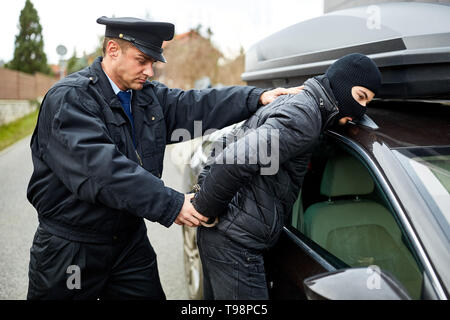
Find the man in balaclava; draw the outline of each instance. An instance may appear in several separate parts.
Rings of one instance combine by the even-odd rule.
[[[364,55],[358,53],[354,53],[345,56],[334,63],[327,69],[325,76],[328,78],[331,90],[337,101],[339,112],[336,118],[338,121],[344,118],[358,119],[362,118],[366,111],[365,103],[369,102],[376,95],[381,84],[381,75],[376,65],[371,59]]]
[[[366,109],[365,105],[375,96],[381,84],[381,75],[375,63],[369,58],[360,54],[351,54],[340,59],[330,66],[325,75],[314,77],[305,82],[304,89],[301,93],[280,98],[260,109],[239,128],[225,137],[226,145],[224,149],[221,138],[213,148],[213,152],[199,178],[193,205],[197,211],[210,218],[212,223],[198,227],[197,240],[204,273],[203,288],[204,299],[268,299],[268,293],[264,268],[263,252],[275,244],[298,196],[312,151],[321,133],[335,123],[344,124],[350,119],[355,120],[363,116]],[[263,152],[248,152],[258,150],[270,151],[271,156],[269,165]],[[264,169],[269,167],[277,167],[270,173]],[[270,150],[264,149],[271,145]]]

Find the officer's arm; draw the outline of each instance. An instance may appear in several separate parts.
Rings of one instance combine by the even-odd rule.
[[[170,89],[161,83],[153,82],[157,98],[163,107],[167,130],[167,143],[178,142],[178,137],[172,138],[172,133],[177,129],[186,129],[189,133],[191,138],[194,138],[194,132],[198,136],[203,135],[206,130],[211,129],[219,129],[241,121],[246,119],[258,109],[259,105],[259,100],[261,95],[265,90],[253,87],[245,86],[237,86],[218,89],[191,90],[185,91],[178,89]],[[198,121],[198,130],[194,130],[194,121]]]
[[[49,127],[40,126],[38,131],[43,160],[75,196],[87,202],[102,204],[112,208],[127,211],[132,214],[169,226],[174,222],[184,202],[184,195],[170,188],[164,186],[162,181],[126,157],[119,151],[109,135],[108,130],[104,122],[98,105],[84,91],[74,88],[64,91],[54,91],[48,94],[41,115]]]
[[[274,114],[261,126],[225,148],[216,158],[216,163],[211,166],[208,174],[204,176],[200,191],[196,194],[193,204],[196,210],[205,216],[210,217],[219,215],[225,211],[228,204],[237,192],[257,174],[268,175],[275,175],[283,163],[309,150],[316,141],[320,133],[320,122],[311,120],[311,116],[301,109],[291,109],[291,114]],[[298,118],[302,118],[306,121],[298,122]]]

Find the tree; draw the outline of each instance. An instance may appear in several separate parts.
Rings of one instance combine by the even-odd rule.
[[[88,66],[89,64],[87,55],[84,53],[82,57],[80,58],[77,57],[76,49],[75,48],[72,57],[67,60],[67,67],[66,65],[67,74],[71,74],[80,70]]]
[[[42,27],[39,21],[39,17],[37,12],[30,0],[26,0],[25,6],[22,10],[19,19],[19,32],[16,37],[15,44],[14,56],[12,61],[8,63],[7,67],[11,69],[20,71],[32,74],[36,72],[41,72],[47,74],[51,73],[49,66],[47,64],[47,58],[44,49],[44,45],[42,33]]]
[[[76,67],[76,66],[78,62],[77,54],[76,53],[76,49],[74,49],[73,55],[67,60],[66,71],[67,69],[67,74],[70,74],[74,72],[78,71]]]

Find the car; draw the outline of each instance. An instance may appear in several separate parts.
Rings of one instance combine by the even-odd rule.
[[[450,35],[450,5],[424,3],[387,3],[376,6],[381,14],[380,24],[376,30],[367,27],[367,7],[358,7],[335,12],[297,24],[272,35],[255,44],[246,54],[246,69],[242,77],[248,84],[266,88],[301,85],[306,79],[325,72],[329,65],[347,53],[360,52],[372,58],[379,67],[383,77],[383,84],[379,94],[368,106],[363,120],[325,131],[311,158],[302,188],[277,243],[264,254],[266,277],[271,299],[424,299],[448,300],[450,292]],[[202,279],[201,264],[196,243],[196,228],[183,227],[186,274],[191,299],[202,299]],[[215,140],[233,129],[228,127],[207,137],[192,155],[188,178],[193,187]]]

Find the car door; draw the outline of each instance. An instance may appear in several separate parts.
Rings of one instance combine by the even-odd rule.
[[[377,269],[390,274],[405,288],[411,298],[420,299],[422,294],[423,280],[423,268],[394,210],[379,184],[377,176],[370,170],[370,166],[365,162],[368,157],[361,157],[360,150],[354,150],[328,135],[313,156],[300,193],[293,207],[291,218],[277,244],[266,255],[267,276],[271,298],[276,299],[305,299],[303,281],[307,278],[324,272],[350,268],[367,267],[368,289],[376,289],[376,284],[370,284],[371,270]]]

